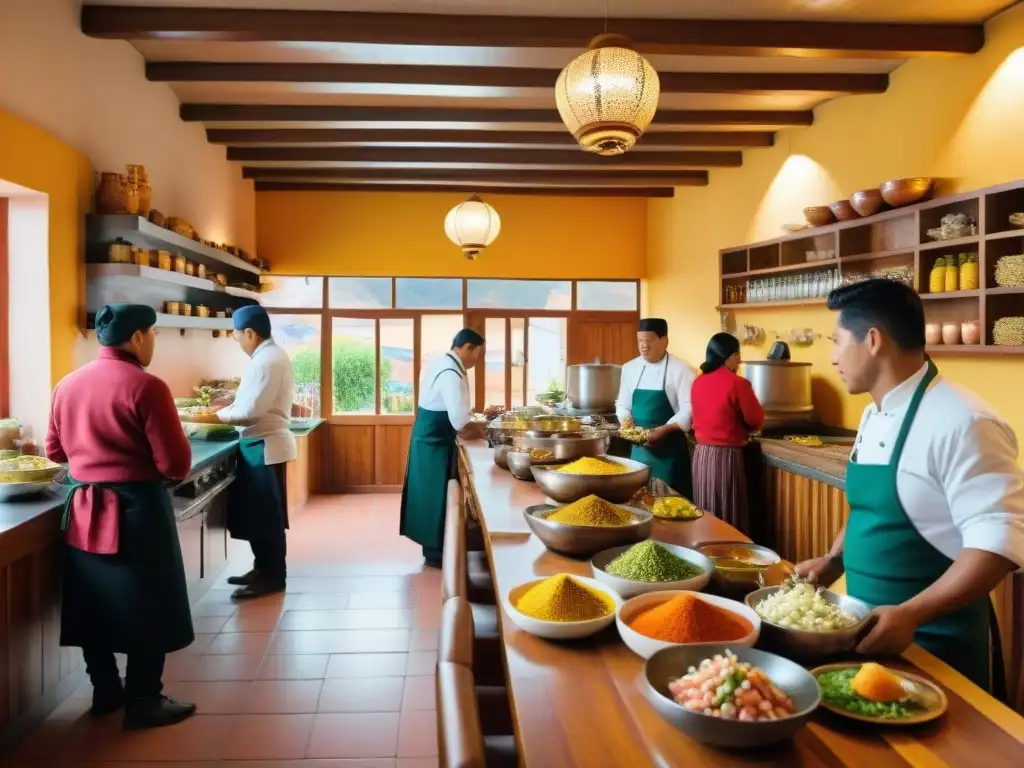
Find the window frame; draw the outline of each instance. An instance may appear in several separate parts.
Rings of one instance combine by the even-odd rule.
[[[504,405],[509,406],[512,394],[510,358],[511,354],[511,320],[521,318],[524,322],[524,337],[523,396],[528,394],[529,369],[528,328],[530,318],[565,318],[567,323],[566,349],[567,361],[572,361],[573,321],[588,320],[622,321],[640,319],[641,278],[579,278],[465,277],[404,275],[391,277],[391,307],[371,309],[330,308],[330,278],[384,277],[380,276],[325,274],[282,274],[274,276],[323,278],[321,308],[266,307],[270,315],[319,315],[321,319],[321,417],[329,423],[356,426],[413,424],[415,411],[411,414],[381,414],[380,368],[381,356],[380,319],[413,319],[413,403],[419,402],[422,348],[421,337],[423,316],[462,314],[464,326],[484,333],[486,319],[503,319],[505,323],[505,399]],[[334,414],[332,378],[333,322],[335,318],[374,319],[375,347],[375,414]],[[475,308],[468,307],[468,287],[470,280],[569,282],[571,286],[570,309],[550,310]],[[439,279],[460,280],[462,288],[462,308],[419,309],[396,308],[398,279]],[[635,285],[638,311],[604,310],[577,310],[578,286],[579,282],[630,283]],[[481,362],[476,373],[473,392],[474,410],[482,410],[485,406],[486,372]]]
[[[8,260],[9,234],[9,200],[5,197],[0,197],[0,418],[8,418],[10,414],[10,379],[9,348],[9,264]]]

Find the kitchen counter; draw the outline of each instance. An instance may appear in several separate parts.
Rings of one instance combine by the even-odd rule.
[[[798,445],[784,439],[760,438],[759,442],[765,463],[776,468],[826,484],[834,488],[845,489],[845,475],[853,442],[838,444],[825,443],[822,447],[813,447]]]

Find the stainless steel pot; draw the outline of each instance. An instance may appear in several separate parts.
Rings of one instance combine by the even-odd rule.
[[[567,401],[575,408],[583,411],[608,412],[614,410],[616,400],[618,396],[621,374],[621,365],[604,364],[597,360],[596,363],[568,366],[566,385]]]
[[[806,362],[765,360],[761,361],[744,361],[743,366],[743,375],[751,382],[753,389],[766,413],[769,422],[775,425],[795,421],[804,421],[813,415],[814,411],[811,394],[811,364]]]

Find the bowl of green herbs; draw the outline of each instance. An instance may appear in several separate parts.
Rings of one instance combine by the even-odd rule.
[[[846,662],[822,666],[811,670],[822,691],[821,706],[835,714],[858,721],[876,724],[904,726],[918,724],[935,720],[948,709],[948,699],[941,688],[926,678],[900,669],[886,667],[884,672],[896,677],[905,695],[900,698],[887,697],[887,700],[876,700],[863,696],[854,689],[854,679],[861,670],[863,664]]]
[[[635,544],[611,548],[598,553],[591,561],[591,567],[595,578],[613,589],[624,598],[655,591],[676,590],[701,591],[709,582],[714,566],[710,559],[698,551],[684,547],[650,540]]]

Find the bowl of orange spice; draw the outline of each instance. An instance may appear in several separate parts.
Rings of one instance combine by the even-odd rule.
[[[616,614],[616,624],[623,641],[635,653],[646,660],[662,649],[680,646],[694,647],[718,645],[724,642],[736,647],[753,647],[760,635],[761,621],[757,613],[742,603],[722,597],[681,590],[646,593],[626,601]]]

